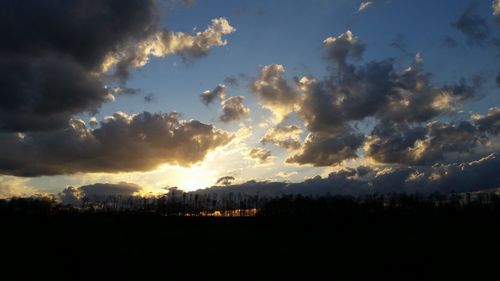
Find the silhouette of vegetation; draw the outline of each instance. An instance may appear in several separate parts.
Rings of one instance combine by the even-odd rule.
[[[436,193],[428,196],[420,195],[397,194],[373,195],[361,197],[347,196],[318,196],[286,195],[274,197],[228,193],[221,194],[209,193],[184,192],[176,189],[172,189],[166,195],[146,197],[133,196],[129,197],[111,196],[104,198],[94,198],[84,197],[76,204],[64,204],[55,197],[36,197],[4,199],[0,201],[0,215],[5,216],[15,215],[36,216],[47,216],[63,214],[118,213],[130,214],[134,213],[163,216],[207,216],[240,217],[250,216],[263,217],[356,217],[380,215],[416,216],[428,215],[432,216],[483,213],[490,213],[495,214],[500,211],[500,196],[496,193],[472,193],[441,195]]]
[[[438,278],[468,277],[478,280],[496,270],[500,264],[500,245],[497,241],[500,234],[500,196],[494,193],[478,193],[424,196],[396,194],[361,197],[326,196],[321,197],[285,196],[273,198],[232,194],[221,195],[189,193],[173,190],[164,196],[146,198],[136,197],[125,198],[111,197],[98,201],[83,197],[79,205],[66,205],[56,198],[15,198],[0,201],[0,236],[4,242],[2,252],[7,258],[2,267],[9,272],[15,272],[20,279],[32,279],[55,268],[59,274],[70,274],[71,279],[93,279],[99,271],[99,279],[107,277],[113,280],[122,278],[129,279],[137,273],[139,280],[152,279],[150,275],[160,275],[167,279],[187,279],[198,276],[234,277],[243,274],[247,280],[267,277],[284,278],[296,278],[300,276],[313,280],[346,276],[340,280],[391,280],[428,280]]]

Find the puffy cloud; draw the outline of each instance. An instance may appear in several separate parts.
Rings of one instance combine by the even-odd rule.
[[[93,116],[89,118],[89,124],[91,127],[95,127],[99,125],[99,123],[96,117],[94,116]]]
[[[290,125],[288,126],[280,126],[267,130],[267,131],[261,140],[261,144],[266,144],[270,143],[289,150],[295,150],[299,149],[302,145],[301,140],[302,129],[296,125]]]
[[[383,163],[392,163],[416,165],[431,164],[446,160],[448,153],[456,152],[457,153],[468,152],[473,149],[477,141],[474,133],[474,129],[469,123],[465,122],[455,125],[443,123],[434,123],[434,122],[425,127],[418,126],[418,127],[402,129],[400,128],[376,128],[371,136],[369,136],[365,145],[366,154],[374,160]]]
[[[452,25],[465,35],[468,45],[481,45],[489,37],[490,31],[486,19],[479,14],[478,9],[479,3],[473,0],[459,18],[459,19]],[[493,6],[495,9],[495,2]]]
[[[163,56],[174,53],[179,55],[185,59],[189,60],[190,59],[202,57],[207,55],[210,48],[215,47],[224,46],[227,44],[227,40],[222,39],[222,36],[232,33],[237,30],[230,25],[229,21],[225,18],[217,18],[211,20],[211,25],[201,32],[197,32],[194,36],[180,32],[170,33],[163,33],[161,40],[159,45],[154,45],[152,52],[153,55],[158,56]]]
[[[183,32],[174,32],[166,29],[158,31],[139,43],[128,47],[117,52],[110,53],[102,65],[102,69],[105,71],[115,67],[115,75],[122,80],[128,78],[128,69],[134,67],[142,67],[148,62],[150,57],[164,57],[172,54],[176,54],[182,57],[184,61],[188,61],[208,55],[209,50],[213,47],[226,46],[227,40],[221,39],[223,35],[229,34],[234,32],[235,28],[230,25],[228,20],[224,18],[217,18],[211,20],[211,25],[207,27],[204,31],[198,32],[194,35],[187,34]]]
[[[76,205],[80,205],[83,199],[87,200],[91,202],[103,202],[112,198],[120,198],[125,199],[134,196],[138,195],[142,189],[139,185],[125,182],[121,182],[116,184],[108,183],[99,183],[88,185],[81,186],[77,188],[70,186],[64,189],[60,194],[61,200],[63,204]]]
[[[498,150],[498,136],[500,132],[500,111],[496,108],[491,108],[487,116],[474,116],[474,122],[463,121],[456,124],[436,121],[430,122],[425,126],[408,127],[404,128],[378,125],[367,139],[365,146],[365,151],[367,155],[377,162],[386,163],[393,163],[415,165],[426,165],[444,162],[459,162],[465,160],[482,156]]]
[[[307,78],[303,78],[299,81],[304,92],[304,97],[300,105],[299,115],[305,122],[307,129],[312,132],[317,132],[334,131],[345,126],[346,122],[357,120],[361,120],[376,113],[389,103],[389,98],[394,94],[392,77],[393,75],[393,64],[389,61],[384,61],[380,62],[372,62],[361,68],[354,71],[353,75],[341,80],[336,83],[329,79],[318,81]]]
[[[295,85],[289,83],[284,77],[285,70],[283,66],[278,64],[271,64],[263,67],[260,72],[260,76],[252,82],[252,90],[260,101],[262,105],[272,111],[279,121],[280,121],[287,117],[293,110],[299,98],[299,92]]]
[[[473,120],[474,119],[478,127],[478,128],[481,132],[485,132],[491,134],[496,135],[500,134],[500,108],[496,107],[494,107],[489,109],[488,114],[485,116],[474,116]]]
[[[267,150],[266,149],[257,147],[258,148],[252,148],[249,152],[248,156],[252,159],[256,161],[257,163],[262,164],[269,163],[271,160],[271,151]]]
[[[362,2],[359,7],[358,10],[358,12],[360,12],[364,10],[369,7],[369,6],[373,4],[373,2],[369,1],[365,1],[367,2]]]
[[[102,64],[102,70],[105,72],[113,68],[115,69],[115,77],[123,81],[127,79],[129,75],[129,69],[143,66],[148,62],[150,57],[164,57],[172,54],[176,54],[182,57],[185,62],[208,55],[209,50],[213,47],[226,46],[227,40],[222,39],[222,36],[234,32],[235,28],[230,25],[228,20],[224,18],[217,18],[211,20],[211,25],[207,27],[204,31],[198,32],[194,35],[187,34],[183,32],[175,32],[165,29],[158,31],[139,43],[134,45],[130,45],[126,48],[123,48],[116,52],[109,53]]]
[[[226,187],[214,187],[195,191],[195,193],[203,193],[226,194],[230,192],[244,194],[264,196],[279,196],[285,194],[318,195],[352,195],[356,196],[369,194],[404,193],[413,193],[428,194],[438,192],[445,194],[453,192],[469,192],[500,187],[500,176],[498,172],[498,165],[500,165],[500,157],[496,154],[492,154],[483,158],[465,163],[416,167],[398,167],[386,168],[368,167],[348,168],[329,174],[325,179],[318,176],[299,183],[271,182],[266,181],[262,182],[252,181]]]
[[[362,146],[364,137],[362,134],[352,132],[350,128],[345,128],[345,129],[332,134],[320,133],[310,133],[306,139],[303,148],[296,154],[286,160],[287,163],[308,164],[315,166],[328,166],[338,164],[345,160],[357,157],[356,151]]]
[[[220,84],[212,90],[211,91],[209,90],[205,91],[200,95],[200,99],[203,104],[207,106],[213,102],[217,99],[222,102],[224,99],[226,94],[225,89],[225,85],[221,84]]]
[[[388,121],[400,123],[425,122],[435,117],[445,114],[453,113],[460,109],[464,101],[474,97],[482,81],[478,78],[474,78],[471,84],[462,78],[457,84],[438,86],[434,85],[431,81],[432,74],[424,71],[422,67],[422,57],[418,53],[412,65],[400,74],[393,75],[390,87],[390,90],[393,95],[386,100],[387,102],[376,114],[378,118],[384,121]]]
[[[478,78],[473,78],[471,82],[461,79],[458,83],[438,86],[431,82],[432,74],[423,70],[423,58],[418,52],[412,64],[404,70],[397,70],[392,59],[373,61],[360,65],[348,64],[348,57],[360,58],[364,50],[364,45],[348,30],[339,36],[325,39],[325,59],[335,64],[328,76],[321,80],[306,76],[295,80],[295,88],[284,78],[284,68],[280,65],[268,65],[261,70],[261,77],[254,81],[253,88],[263,105],[285,116],[295,110],[310,133],[300,152],[287,159],[288,163],[311,164],[316,166],[335,165],[344,160],[357,157],[356,152],[362,145],[365,136],[353,127],[355,122],[365,121],[370,118],[377,124],[378,131],[368,138],[370,144],[378,145],[378,140],[384,143],[390,139],[383,139],[379,132],[400,129],[408,133],[412,132],[407,130],[446,114],[453,114],[461,109],[464,102],[474,97],[482,81]],[[288,143],[273,138],[271,129],[268,136],[263,138],[263,143],[272,143],[288,146]],[[298,142],[293,142],[296,147]]]
[[[107,172],[140,171],[151,170],[164,163],[188,166],[203,160],[207,153],[217,148],[225,145],[232,139],[232,135],[224,131],[214,129],[212,125],[204,124],[195,120],[180,120],[176,113],[164,114],[155,114],[147,112],[131,116],[119,112],[100,123],[100,127],[93,129],[88,128],[82,120],[72,119],[66,128],[53,132],[47,132],[27,133],[22,135],[8,133],[0,134],[0,173],[21,176],[30,176],[68,174],[80,172]]]
[[[327,61],[331,61],[337,65],[339,71],[345,71],[347,67],[347,57],[361,58],[366,46],[360,42],[359,42],[358,38],[354,36],[352,32],[349,30],[337,37],[329,37],[324,40],[324,47],[325,51],[324,56]]]
[[[396,71],[393,60],[372,61],[362,65],[347,64],[348,56],[360,57],[364,46],[349,31],[335,38],[331,37],[325,40],[330,42],[331,46],[326,46],[328,54],[332,54],[325,58],[336,63],[338,67],[333,69],[330,76],[318,81],[311,77],[304,77],[298,80],[297,84],[302,93],[302,97],[296,107],[299,116],[304,122],[310,134],[300,153],[289,158],[287,162],[320,166],[336,164],[346,159],[357,157],[356,151],[361,145],[364,138],[353,126],[353,122],[363,121],[372,118],[378,125],[372,136],[368,137],[369,144],[376,146],[381,142],[391,149],[393,141],[406,148],[410,137],[419,131],[405,130],[445,114],[452,114],[461,109],[463,102],[475,96],[482,80],[475,77],[471,83],[462,78],[457,84],[437,86],[431,82],[432,74],[424,71],[422,66],[423,58],[418,52],[411,66],[402,71]],[[379,133],[391,131],[404,130],[408,135],[394,139],[392,134],[383,135]],[[384,151],[383,157],[391,155]],[[437,159],[435,156],[428,159]]]
[[[205,55],[210,48],[227,44],[220,36],[234,31],[225,18],[213,19],[211,24],[205,31],[192,35],[161,30],[159,8],[156,0],[107,0],[90,2],[83,0],[68,1],[60,0],[52,1],[13,1],[1,2],[0,8],[7,15],[0,18],[0,29],[5,43],[0,46],[0,82],[3,86],[0,96],[0,130],[18,132],[52,130],[63,128],[71,117],[82,112],[95,113],[104,102],[114,99],[114,95],[135,92],[124,86],[130,68],[143,66],[147,61],[149,56],[163,56],[176,53],[184,58],[195,58]]]
[[[218,120],[223,122],[227,122],[239,120],[244,117],[250,115],[250,109],[244,106],[243,102],[244,98],[243,96],[234,96],[225,100],[221,103],[222,107],[222,113]]]

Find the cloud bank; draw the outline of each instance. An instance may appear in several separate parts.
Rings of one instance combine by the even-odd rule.
[[[145,112],[131,116],[118,112],[101,122],[99,127],[95,129],[89,128],[82,120],[72,119],[66,127],[55,132],[41,132],[21,134],[0,134],[0,173],[5,175],[30,176],[69,174],[80,172],[109,172],[142,171],[150,170],[166,163],[175,165],[188,166],[203,160],[207,153],[227,144],[232,138],[231,134],[195,120],[181,120],[176,113],[162,114]]]

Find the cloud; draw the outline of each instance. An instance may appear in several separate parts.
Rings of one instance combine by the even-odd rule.
[[[474,115],[473,122],[462,121],[455,124],[441,121],[432,121],[423,126],[408,127],[404,128],[378,125],[368,138],[365,147],[366,155],[378,162],[385,163],[393,163],[411,165],[432,165],[436,163],[442,163],[459,162],[485,156],[490,153],[498,151],[498,136],[500,132],[500,109],[492,108],[486,116]]]
[[[275,116],[277,117],[279,122],[288,116],[294,109],[294,107],[299,98],[299,93],[294,84],[290,85],[287,80],[283,77],[285,72],[283,65],[275,64],[263,66],[260,72],[260,76],[252,81],[252,90],[264,107],[272,111]]]
[[[237,30],[230,25],[229,21],[225,18],[221,17],[222,18],[216,18],[211,20],[211,25],[201,32],[197,32],[194,36],[180,32],[163,34],[162,47],[154,46],[162,51],[154,50],[153,55],[157,55],[164,56],[173,53],[177,54],[187,60],[202,57],[207,55],[210,48],[224,46],[227,44],[227,40],[223,40],[221,36],[233,33]]]
[[[129,69],[144,66],[148,62],[150,57],[164,57],[173,54],[179,55],[186,62],[206,56],[211,48],[223,46],[227,45],[227,40],[222,39],[222,36],[233,33],[236,29],[230,25],[226,18],[217,18],[211,20],[211,25],[207,27],[204,31],[192,35],[182,32],[175,32],[165,29],[158,31],[139,43],[109,54],[108,55],[102,65],[103,72],[115,68],[115,77],[122,81],[127,79],[129,75]]]
[[[337,66],[339,71],[343,72],[347,66],[347,58],[350,57],[360,59],[365,49],[365,45],[359,42],[358,38],[349,30],[337,37],[328,37],[323,41],[324,45],[324,57],[327,61],[332,62]]]
[[[374,3],[370,1],[365,1],[367,2],[362,2],[359,7],[358,10],[358,12],[360,12],[366,9]]]
[[[8,15],[0,18],[0,30],[4,42],[0,48],[0,83],[3,87],[0,96],[0,131],[21,132],[56,130],[65,127],[69,119],[76,114],[83,113],[95,114],[103,103],[114,99],[115,95],[131,92],[124,86],[131,68],[144,66],[150,56],[163,56],[176,53],[186,59],[198,58],[207,54],[210,48],[227,44],[221,36],[235,31],[225,18],[214,19],[207,29],[194,35],[173,32],[161,27],[159,8],[156,0],[103,0],[90,3],[84,0],[67,1],[61,0],[52,1],[27,1],[1,2],[0,9]]]
[[[356,151],[362,146],[364,137],[362,134],[356,133],[349,128],[345,128],[345,129],[332,134],[318,133],[310,133],[307,137],[301,151],[287,159],[286,160],[287,163],[307,164],[315,166],[329,166],[338,164],[347,159],[357,158]]]
[[[478,11],[479,3],[476,1],[472,1],[467,7],[456,22],[452,25],[457,29],[466,37],[466,40],[469,45],[482,45],[489,36],[490,30],[488,25],[486,19],[481,16]]]
[[[231,134],[195,120],[179,120],[177,113],[161,114],[145,112],[131,116],[118,112],[100,123],[100,127],[93,129],[89,128],[82,120],[72,119],[66,128],[53,132],[41,132],[21,134],[5,133],[0,135],[0,174],[23,176],[30,176],[71,174],[79,172],[120,172],[152,170],[162,164],[166,163],[175,165],[188,166],[203,160],[210,151],[227,144],[232,138]]]
[[[0,8],[10,15],[0,18],[0,29],[5,43],[0,47],[0,66],[2,90],[0,106],[0,129],[14,131],[45,130],[63,127],[72,115],[81,112],[95,112],[103,102],[107,100],[108,91],[104,88],[105,77],[95,74],[100,72],[100,67],[106,55],[118,49],[122,46],[139,42],[155,32],[158,27],[158,16],[154,1],[127,0],[123,1],[107,0],[89,4],[83,0],[71,1],[56,0],[52,1],[2,2]]]
[[[63,204],[74,205],[80,205],[84,199],[90,202],[103,202],[112,198],[117,198],[126,199],[138,195],[143,188],[136,184],[124,182],[121,182],[116,184],[108,183],[96,183],[94,184],[81,186],[77,188],[70,186],[64,189],[60,194],[61,200]]]
[[[267,150],[266,149],[257,147],[258,148],[252,148],[249,152],[249,157],[254,160],[258,163],[261,164],[265,164],[270,162],[272,157],[271,156],[271,151]]]
[[[0,176],[0,199],[15,197],[27,197],[31,196],[40,195],[41,192],[38,192],[35,188],[28,186],[25,179],[16,177],[8,176]]]
[[[144,102],[147,103],[151,103],[155,101],[156,99],[154,94],[150,93],[151,94],[146,94],[148,95],[144,96]]]
[[[219,178],[216,183],[217,184],[221,184],[225,186],[230,185],[231,185],[231,184],[235,179],[235,177],[231,176],[226,176]]]
[[[209,90],[205,91],[200,95],[200,99],[203,104],[207,106],[213,102],[217,99],[222,102],[224,99],[226,94],[225,89],[225,85],[221,84],[220,84],[212,90],[211,91]]]
[[[232,87],[236,87],[239,86],[239,81],[237,76],[229,76],[224,79],[224,83],[225,83],[230,86]]]
[[[288,178],[293,176],[298,175],[298,172],[294,171],[292,172],[281,172],[277,173],[275,177],[282,178]]]
[[[273,128],[269,129],[261,139],[261,143],[265,145],[266,144],[270,143],[289,150],[295,150],[299,149],[302,145],[301,140],[302,129],[296,125],[291,125],[287,126],[280,126]]]
[[[257,92],[264,106],[274,109],[286,106],[286,110],[281,112],[288,114],[293,110],[303,122],[309,134],[300,152],[288,158],[286,162],[319,166],[337,165],[344,160],[358,157],[357,152],[362,146],[365,135],[355,127],[356,122],[371,120],[378,129],[366,138],[373,143],[380,139],[384,143],[390,135],[380,135],[378,132],[419,127],[418,124],[426,123],[440,116],[454,114],[462,108],[464,101],[476,97],[483,81],[475,76],[469,81],[462,79],[453,84],[437,85],[431,81],[432,73],[424,71],[422,54],[417,53],[412,64],[404,70],[398,70],[393,59],[373,61],[358,65],[352,64],[348,61],[348,57],[361,58],[365,45],[349,31],[338,36],[325,39],[325,60],[334,63],[334,67],[329,69],[329,75],[320,80],[308,76],[294,79],[295,89],[284,77],[284,67],[280,65],[265,66],[261,71],[261,78],[254,82],[254,87],[264,85],[265,93]],[[264,142],[276,143],[271,137]],[[428,159],[439,159],[433,156]]]
[[[488,133],[489,134],[497,135],[500,134],[500,108],[496,107],[494,107],[489,109],[488,114],[485,116],[477,115],[473,118],[475,121],[477,125],[479,131]]]
[[[223,122],[227,122],[236,121],[250,114],[250,109],[244,106],[243,102],[244,98],[243,96],[233,96],[221,102],[222,108],[222,113],[218,120]]]
[[[494,18],[496,22],[496,23],[500,24],[500,0],[494,0],[492,3],[492,9]]]
[[[383,168],[361,166],[357,168],[347,168],[331,173],[325,179],[318,176],[299,183],[272,182],[266,181],[260,182],[254,181],[223,187],[215,187],[199,190],[193,193],[205,194],[209,193],[222,195],[227,193],[267,196],[279,196],[285,194],[296,194],[317,196],[324,195],[348,195],[359,196],[371,194],[404,193],[410,193],[429,194],[437,192],[444,194],[455,192],[469,192],[500,187],[500,176],[497,171],[500,164],[500,157],[496,153],[477,160],[459,164],[453,164],[418,167],[399,167]]]

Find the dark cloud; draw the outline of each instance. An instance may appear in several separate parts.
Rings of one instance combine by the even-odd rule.
[[[380,62],[372,62],[363,67],[358,70],[353,67],[351,74],[343,76],[341,80],[326,79],[319,82],[309,78],[303,78],[299,81],[305,94],[300,105],[299,115],[305,122],[307,129],[312,132],[330,132],[344,127],[345,123],[354,120],[361,120],[376,113],[389,103],[390,97],[396,95],[394,87],[393,74],[393,66],[391,61],[384,61]]]
[[[301,140],[302,129],[296,125],[291,125],[287,126],[280,126],[273,128],[269,129],[261,139],[261,143],[265,145],[266,144],[270,143],[289,150],[295,150],[299,149],[302,145]]]
[[[496,107],[494,107],[489,109],[488,114],[485,116],[474,116],[475,121],[479,130],[479,131],[494,135],[496,135],[500,134],[500,108]]]
[[[200,190],[193,192],[204,194],[211,193],[220,194],[235,193],[264,196],[279,196],[285,194],[318,195],[352,195],[356,196],[369,194],[404,193],[412,193],[429,194],[437,192],[444,194],[455,192],[469,192],[500,187],[500,176],[498,169],[500,158],[497,154],[492,154],[481,159],[460,164],[439,165],[420,167],[398,167],[386,168],[367,167],[349,168],[334,172],[323,178],[318,176],[300,183],[266,182],[251,181],[241,184],[224,187],[214,187]]]
[[[458,83],[449,85],[439,86],[434,85],[431,81],[432,74],[424,71],[422,67],[422,59],[418,54],[412,66],[407,69],[402,73],[392,77],[391,91],[395,94],[387,99],[388,103],[378,110],[376,115],[380,120],[401,123],[425,122],[435,117],[456,112],[462,105],[465,100],[473,98],[476,94],[481,85],[482,81],[476,76],[471,83],[462,78]]]
[[[102,64],[108,54],[116,51],[122,46],[143,40],[157,30],[159,17],[153,0],[140,1],[136,0],[74,1],[53,0],[51,1],[3,1],[0,5],[0,32],[3,38],[0,48],[0,81],[2,85],[0,108],[0,129],[15,131],[42,130],[58,128],[65,125],[70,117],[74,114],[87,111],[94,112],[107,100],[108,91],[104,88],[105,78],[95,73],[100,73]]]
[[[431,165],[437,162],[450,162],[452,155],[451,153],[467,153],[472,151],[478,140],[473,126],[467,122],[463,122],[455,125],[444,123],[434,122],[425,127],[406,128],[406,130],[398,129],[376,128],[374,132],[368,139],[366,146],[366,154],[378,162],[385,163],[393,163],[413,165]]]
[[[438,163],[460,162],[464,160],[480,157],[498,150],[498,136],[500,132],[500,110],[492,108],[486,116],[475,116],[473,122],[462,121],[455,124],[435,121],[429,123],[425,126],[405,127],[407,128],[377,125],[365,144],[366,155],[378,162],[385,163],[393,163],[411,165],[431,165]]]
[[[452,25],[456,28],[466,37],[466,40],[469,45],[482,45],[489,36],[490,30],[486,19],[481,16],[478,11],[479,3],[478,1],[472,1],[454,24]]]
[[[267,150],[263,148],[258,147],[256,148],[252,148],[249,152],[248,156],[252,159],[256,161],[257,163],[262,164],[269,163],[271,160],[271,151]]]
[[[140,67],[146,64],[150,56],[162,57],[171,54],[176,54],[189,59],[206,55],[211,47],[222,46],[228,43],[220,37],[234,31],[225,18],[213,19],[212,24],[205,30],[194,35],[170,31],[160,26],[159,6],[155,0],[108,0],[96,1],[76,0],[72,1],[58,0],[47,1],[2,1],[0,5],[0,30],[3,42],[0,47],[0,82],[2,89],[0,96],[0,130],[19,132],[53,130],[62,128],[73,115],[86,112],[95,113],[104,102],[112,100],[114,95],[129,94],[137,91],[124,87],[131,68]]]
[[[155,101],[156,99],[155,95],[151,93],[150,93],[145,96],[144,97],[144,102],[147,103],[151,103]]]
[[[189,166],[204,159],[207,153],[228,143],[233,138],[230,134],[224,131],[214,129],[213,125],[207,125],[195,120],[180,120],[176,113],[164,114],[156,114],[146,112],[128,117],[125,113],[117,113],[100,123],[100,127],[91,130],[83,121],[73,119],[66,128],[53,132],[42,132],[21,134],[7,133],[0,134],[0,174],[27,176],[70,174],[80,172],[111,172],[144,171],[153,169],[164,163],[177,164],[183,166]]]
[[[81,186],[77,188],[70,186],[66,188],[62,191],[60,195],[62,203],[72,205],[78,205],[82,203],[82,200],[86,200],[90,202],[103,202],[112,198],[117,198],[126,199],[136,195],[142,190],[142,187],[136,184],[124,182],[121,182],[116,184],[106,183],[99,183],[88,185]]]
[[[0,93],[0,130],[9,131],[48,130],[64,126],[72,115],[81,112],[95,113],[103,102],[109,99],[108,92],[103,86],[103,81],[96,78],[80,64],[71,58],[64,59],[56,56],[30,57],[22,55],[4,55],[0,54],[0,82],[2,86]]]
[[[207,106],[216,100],[218,100],[222,102],[224,99],[226,94],[225,89],[225,85],[221,84],[220,84],[212,90],[211,91],[209,90],[205,91],[200,95],[200,99],[203,104]]]
[[[358,38],[354,36],[352,32],[349,30],[337,37],[329,37],[324,40],[324,57],[326,61],[333,62],[337,67],[340,72],[345,71],[348,65],[347,62],[347,58],[350,57],[360,59],[365,49],[365,45],[359,42]]]
[[[310,133],[307,137],[301,151],[286,160],[287,163],[307,164],[317,166],[328,166],[338,164],[347,159],[357,158],[356,151],[363,145],[364,136],[358,133],[352,132],[350,128],[347,128],[331,134],[319,133]]]
[[[239,82],[237,77],[235,76],[229,76],[224,79],[224,83],[232,87],[236,87],[239,86]]]
[[[244,98],[243,96],[233,96],[221,102],[222,108],[222,113],[218,120],[224,122],[228,122],[240,120],[240,119],[249,115],[250,113],[250,109],[244,106],[243,102]]]
[[[216,183],[217,184],[221,184],[225,186],[230,185],[231,185],[231,184],[235,179],[235,177],[231,176],[226,176],[219,178]]]

